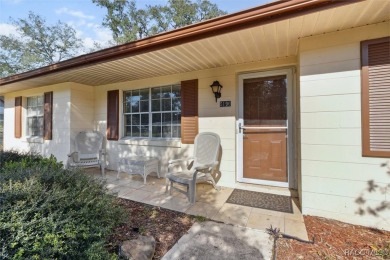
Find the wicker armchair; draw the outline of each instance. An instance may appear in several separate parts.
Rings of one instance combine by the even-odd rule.
[[[105,171],[104,173],[105,165],[105,151],[104,136],[100,132],[96,131],[85,131],[78,133],[75,139],[75,151],[69,154],[68,155],[67,168],[76,167],[93,167],[100,166],[102,176],[105,177]]]

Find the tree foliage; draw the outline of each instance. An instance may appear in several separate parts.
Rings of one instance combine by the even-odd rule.
[[[107,13],[102,26],[108,27],[112,32],[113,37],[117,44],[120,44],[154,35],[155,34],[171,30],[226,14],[227,13],[219,9],[217,5],[207,0],[198,0],[194,2],[190,0],[169,0],[167,5],[147,5],[145,9],[137,8],[135,0],[91,0],[97,5],[107,9]]]
[[[80,39],[76,35],[76,31],[70,26],[59,21],[54,25],[47,25],[46,20],[31,11],[26,19],[19,19],[15,20],[11,19],[12,24],[16,27],[17,35],[0,35],[0,76],[2,77],[34,69],[59,62],[77,55],[82,44]]]

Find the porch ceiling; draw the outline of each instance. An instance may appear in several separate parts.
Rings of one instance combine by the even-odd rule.
[[[384,0],[369,0],[314,12],[252,27],[185,43],[114,60],[57,72],[4,85],[0,87],[0,94],[18,90],[66,82],[75,82],[94,86],[160,76],[213,68],[258,61],[276,59],[298,55],[299,38],[322,34],[390,20],[390,1]]]

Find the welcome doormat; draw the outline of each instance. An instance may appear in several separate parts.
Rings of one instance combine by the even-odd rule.
[[[290,196],[286,196],[266,193],[250,191],[238,189],[234,189],[232,193],[226,202],[229,203],[246,206],[260,208],[270,210],[283,212],[288,213],[293,213],[292,202]]]

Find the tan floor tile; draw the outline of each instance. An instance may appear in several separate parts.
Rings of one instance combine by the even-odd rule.
[[[151,196],[151,193],[147,191],[141,190],[135,190],[128,193],[118,196],[119,197],[135,201],[141,202],[141,201],[146,199],[147,197]]]
[[[165,203],[161,205],[161,207],[177,211],[182,212],[186,212],[191,206],[190,202],[186,199],[184,199],[176,197],[172,197],[170,200]]]
[[[297,198],[293,198],[292,200],[293,212],[292,214],[285,213],[285,218],[292,220],[300,221],[304,222],[303,217],[299,207],[298,208],[299,202]]]
[[[268,215],[272,216],[279,217],[283,218],[287,213],[282,212],[278,211],[269,210],[260,208],[253,208],[252,213],[257,214]]]
[[[161,181],[158,181],[154,180],[152,181],[148,181],[146,185],[141,186],[140,189],[148,191],[154,191],[158,190],[159,191],[164,191],[165,193],[165,183],[161,183]]]
[[[285,226],[284,233],[290,235],[295,236],[302,239],[307,240],[308,240],[308,237],[305,225],[303,221],[298,221],[285,218]]]
[[[246,226],[248,219],[252,209],[253,208],[239,205],[225,203],[219,211],[212,219],[217,221],[221,221],[225,223],[243,226]]]
[[[120,186],[115,189],[118,189],[118,197],[126,196],[126,195],[135,191],[137,190],[129,187],[124,186]]]
[[[247,225],[247,227],[253,228],[255,229],[266,230],[266,228],[270,228],[272,224],[273,228],[277,227],[278,228],[283,232],[284,228],[284,219],[285,218],[272,215],[267,215],[256,212],[252,212],[249,217]]]
[[[152,194],[148,197],[142,200],[142,202],[150,205],[159,206],[161,207],[164,203],[166,203],[172,199],[173,197],[168,195],[164,193],[162,194]]]
[[[220,204],[225,203],[231,194],[233,190],[234,189],[222,187],[221,190],[218,191],[214,189],[212,189],[202,192],[197,193],[197,201],[199,201],[209,203]]]
[[[222,208],[223,204],[216,205],[212,205],[207,203],[201,202],[197,202],[187,210],[186,213],[189,214],[197,216],[202,216],[207,218],[211,218],[215,216],[219,211]]]

